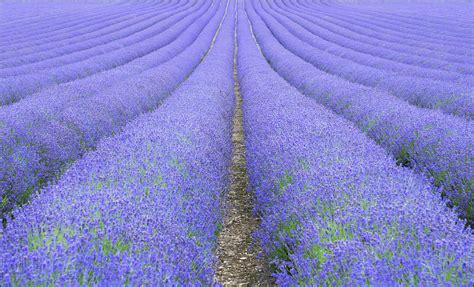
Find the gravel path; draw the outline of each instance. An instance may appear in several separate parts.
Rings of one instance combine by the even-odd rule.
[[[269,286],[273,285],[270,279],[268,266],[263,259],[258,256],[261,252],[259,245],[254,242],[252,234],[258,227],[259,221],[253,213],[254,201],[253,195],[248,190],[248,177],[246,169],[245,148],[245,142],[243,126],[242,98],[239,91],[236,66],[236,58],[234,54],[234,75],[235,85],[234,89],[236,100],[233,122],[232,141],[234,146],[230,174],[231,180],[230,188],[226,196],[224,225],[218,239],[218,259],[217,276],[216,281],[220,284],[227,286]]]

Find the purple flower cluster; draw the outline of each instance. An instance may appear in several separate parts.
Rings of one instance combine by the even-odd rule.
[[[255,10],[260,10],[258,0],[246,6],[250,20],[253,24],[255,35],[267,60],[279,74],[300,91],[354,123],[370,137],[387,150],[402,165],[409,166],[431,178],[434,184],[442,188],[442,193],[448,196],[452,204],[459,207],[460,214],[471,221],[474,217],[474,125],[471,121],[453,116],[444,114],[437,110],[420,109],[392,95],[382,91],[350,82],[320,70],[318,66],[307,62],[289,51],[277,40]],[[315,59],[312,52],[308,50],[305,59]]]
[[[383,149],[361,132],[354,125],[305,96],[286,82],[272,69],[256,46],[245,11],[240,9],[238,21],[238,73],[242,94],[249,177],[257,199],[257,212],[262,218],[261,229],[257,235],[272,266],[277,283],[283,286],[445,286],[471,286],[474,282],[473,234],[471,229],[464,230],[464,225],[451,210],[447,208],[433,188],[423,177],[404,167],[397,167],[395,162]],[[261,23],[253,21],[255,30]],[[289,58],[293,65],[297,65],[296,60]],[[255,15],[247,5],[249,14]],[[305,69],[298,69],[300,76]]]
[[[214,274],[216,237],[220,230],[221,216],[220,201],[227,185],[231,151],[231,126],[234,104],[233,86],[234,2],[223,3],[222,8],[226,11],[213,46],[202,62],[190,76],[156,111],[143,115],[125,127],[120,134],[102,141],[94,152],[89,153],[70,168],[57,184],[47,188],[28,205],[14,211],[15,220],[8,224],[0,238],[0,286],[48,285],[71,286],[98,285],[111,285],[151,286],[156,284],[173,285],[211,285]]]
[[[12,105],[0,108],[0,143],[1,147],[0,168],[0,207],[2,213],[11,210],[16,203],[25,203],[31,193],[39,186],[43,185],[69,163],[75,160],[89,149],[94,148],[101,138],[118,131],[129,121],[144,112],[152,110],[158,106],[163,98],[176,88],[199,63],[212,40],[224,10],[223,5],[216,4],[190,27],[188,33],[183,33],[176,41],[146,57],[134,61],[120,69],[116,69],[71,83],[65,87],[60,85],[53,89],[45,91]],[[108,88],[102,91],[102,87],[108,85]]]

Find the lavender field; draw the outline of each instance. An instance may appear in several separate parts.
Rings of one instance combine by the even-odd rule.
[[[0,0],[0,231],[0,286],[459,286],[474,286],[474,4],[468,1],[302,0]]]

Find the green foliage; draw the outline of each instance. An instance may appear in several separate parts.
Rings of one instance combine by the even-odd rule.
[[[293,177],[290,175],[288,171],[285,171],[283,176],[280,177],[277,181],[276,188],[274,189],[274,193],[278,195],[282,194],[293,181]]]

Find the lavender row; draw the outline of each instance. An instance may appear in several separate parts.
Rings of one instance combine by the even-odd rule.
[[[189,15],[194,16],[199,7],[198,2],[194,2],[196,6],[192,7],[187,7],[181,12],[173,10],[153,15],[152,18],[143,20],[135,27],[129,27],[123,31],[119,31],[118,35],[111,33],[105,36],[99,38],[94,41],[84,41],[79,44],[75,44],[68,49],[61,48],[57,51],[51,50],[39,55],[35,54],[23,58],[19,57],[14,58],[7,62],[0,63],[0,65],[4,65],[5,69],[0,70],[0,77],[8,77],[34,73],[40,70],[55,68],[84,60],[120,50],[134,45],[142,43],[153,37],[158,37],[159,34],[168,29]],[[12,63],[22,64],[18,67],[14,67]]]
[[[471,121],[444,114],[439,111],[420,109],[410,105],[404,101],[384,92],[349,82],[319,70],[287,50],[273,37],[263,21],[258,16],[250,4],[248,11],[257,39],[261,46],[265,55],[272,66],[281,76],[303,93],[311,97],[317,102],[326,106],[354,123],[370,137],[387,150],[401,164],[412,167],[417,171],[423,173],[432,179],[434,184],[443,188],[442,192],[447,195],[453,204],[459,207],[460,214],[470,220],[474,219],[474,197],[473,193],[474,171],[474,125]]]
[[[271,5],[271,12],[276,13],[281,17],[285,16],[312,34],[317,35],[320,42],[328,42],[340,46],[349,53],[363,54],[367,54],[366,57],[370,57],[371,61],[365,61],[371,65],[379,64],[373,61],[384,63],[389,63],[393,66],[396,65],[405,71],[413,70],[417,70],[417,74],[425,77],[429,77],[454,80],[464,76],[468,82],[469,76],[461,73],[465,70],[474,70],[466,57],[446,58],[444,54],[432,53],[430,55],[437,58],[434,62],[430,62],[430,57],[405,57],[405,53],[400,53],[397,49],[393,50],[391,46],[378,40],[371,39],[370,41],[365,41],[365,37],[346,31],[339,26],[341,33],[336,30],[330,30],[326,29],[325,24],[316,17],[304,17],[303,14],[293,13],[280,7],[281,1],[274,1],[275,5]],[[423,60],[426,64],[419,65],[420,60]],[[328,49],[328,51],[333,52],[334,48]],[[350,58],[361,58],[359,56]],[[406,48],[404,52],[409,52]],[[320,27],[319,23],[323,24]],[[400,58],[405,59],[400,61]],[[364,40],[364,42],[359,41]]]
[[[15,129],[21,129],[29,125],[33,126],[33,123],[24,124],[22,128],[20,123],[24,121],[28,122],[29,118],[21,116],[33,113],[36,109],[43,110],[47,104],[48,109],[55,109],[62,108],[73,102],[79,98],[88,97],[95,95],[101,91],[129,77],[155,67],[171,59],[181,52],[188,46],[195,41],[207,22],[207,18],[196,22],[185,31],[185,33],[180,33],[178,37],[171,43],[144,56],[136,59],[126,64],[113,69],[98,73],[86,78],[59,85],[52,87],[25,99],[16,104],[2,107],[0,111],[4,118],[15,118],[15,115],[19,115],[22,120],[15,120]],[[51,113],[57,113],[57,111],[50,110]]]
[[[105,28],[87,34],[82,37],[75,37],[64,40],[66,41],[53,42],[49,42],[33,48],[29,48],[27,54],[22,50],[15,50],[0,54],[0,67],[5,68],[10,68],[16,66],[32,63],[56,57],[70,53],[90,48],[116,40],[122,39],[127,36],[141,31],[167,18],[167,12],[172,12],[176,13],[189,7],[183,3],[179,8],[175,7],[158,11],[151,10],[146,13],[141,13],[139,17],[135,17],[129,21],[121,21],[114,25],[110,25]]]
[[[300,27],[296,26],[282,18],[273,18],[268,16],[259,4],[260,2],[255,4],[257,12],[262,19],[266,24],[276,39],[286,48],[304,60],[311,63],[317,68],[328,73],[339,76],[349,81],[384,90],[411,103],[425,108],[440,109],[448,113],[464,116],[470,118],[474,118],[474,99],[472,96],[473,87],[465,85],[449,83],[427,79],[407,76],[397,73],[365,66],[349,60],[338,57],[319,48],[315,48],[317,40],[315,37],[307,33]],[[310,41],[313,45],[306,43]]]
[[[327,17],[322,21],[319,17],[296,10],[292,10],[294,6],[287,6],[286,10],[290,11],[313,23],[324,33],[329,33],[333,39],[340,39],[347,42],[351,40],[372,53],[377,53],[376,56],[393,58],[393,55],[399,56],[399,60],[405,63],[428,67],[439,68],[445,66],[447,62],[466,63],[472,63],[468,56],[470,55],[454,55],[432,47],[427,47],[426,43],[409,41],[403,40],[398,37],[394,37],[387,33],[376,33],[359,26],[351,24],[347,24],[341,21],[334,21]],[[358,49],[357,46],[352,45],[354,49]]]
[[[143,11],[134,11],[139,14],[139,16],[131,17],[130,12],[125,16],[130,19],[128,20],[123,19],[114,24],[109,24],[103,27],[92,30],[86,29],[79,30],[66,33],[56,33],[51,36],[58,38],[56,39],[46,39],[42,42],[38,43],[34,45],[24,44],[25,48],[21,46],[14,49],[8,48],[5,52],[0,54],[0,59],[4,61],[19,55],[26,56],[34,55],[34,53],[47,52],[56,49],[63,49],[66,47],[80,44],[85,41],[96,40],[108,35],[108,34],[122,30],[126,27],[130,26],[129,22],[134,21],[139,22],[140,19],[149,19],[145,16],[162,13],[169,13],[173,11],[178,12],[183,12],[191,3],[195,3],[195,1],[187,0],[182,0],[180,4],[170,5],[158,11],[150,10],[143,8]]]
[[[474,28],[474,22],[469,18],[470,14],[469,8],[473,6],[471,5],[466,6],[466,3],[438,3],[438,5],[426,5],[426,3],[412,3],[409,5],[397,5],[396,3],[388,4],[386,5],[369,5],[367,6],[357,5],[360,10],[364,12],[367,8],[371,10],[371,13],[383,15],[390,13],[398,19],[404,21],[410,21],[415,25],[422,25],[427,27],[436,26],[441,29],[446,25],[450,25],[454,29],[455,25],[459,30]],[[341,7],[349,8],[351,6],[341,5]]]
[[[83,11],[79,8],[80,13],[71,13],[69,17],[64,15],[58,19],[58,23],[53,23],[47,18],[41,23],[48,24],[44,29],[38,30],[33,27],[26,30],[23,28],[27,25],[15,26],[14,30],[9,33],[4,44],[18,44],[32,42],[43,42],[48,39],[52,41],[51,36],[64,36],[70,33],[75,33],[80,30],[87,29],[90,33],[95,27],[95,25],[100,24],[102,19],[104,24],[117,22],[122,17],[127,17],[127,10],[129,16],[130,10],[130,6],[128,9],[122,8],[118,11],[112,7],[112,9],[108,8],[100,9],[98,13]],[[70,21],[70,17],[78,18],[78,21]],[[137,6],[137,12],[140,11],[141,6]],[[27,34],[21,33],[23,31],[27,32]]]
[[[4,28],[0,28],[2,32],[2,36],[0,44],[1,50],[2,52],[10,48],[21,48],[43,43],[50,39],[59,38],[63,38],[71,34],[79,34],[77,30],[87,30],[92,33],[97,25],[98,26],[101,24],[100,19],[93,19],[88,19],[91,23],[91,27],[84,24],[88,21],[83,18],[89,18],[89,13],[79,10],[76,16],[80,14],[82,25],[75,25],[66,19],[75,15],[71,13],[64,14],[60,13],[61,17],[57,17],[57,23],[50,23],[54,21],[50,19],[55,17],[44,17],[42,20],[44,28],[35,28],[35,25],[31,25],[31,29],[25,29],[25,27],[30,27],[29,23],[16,25],[15,28],[7,32],[8,29]],[[112,15],[104,16],[104,24],[117,22],[128,17],[123,12],[114,16],[114,12]]]
[[[0,26],[2,33],[1,37],[3,42],[6,42],[7,37],[11,37],[16,40],[25,40],[30,36],[34,36],[53,31],[54,29],[67,28],[63,26],[68,23],[72,26],[76,25],[78,23],[83,23],[86,21],[92,19],[85,19],[84,16],[90,10],[83,7],[78,8],[77,6],[69,6],[63,7],[62,11],[56,11],[56,13],[37,15],[36,19],[32,19],[28,22],[31,26],[31,30],[23,29],[23,28],[27,21],[24,21],[30,17],[23,17],[33,12],[31,11],[36,8],[30,7],[23,7],[21,8],[17,5],[6,8],[2,7],[2,12],[8,9],[12,14],[16,14],[20,19],[15,23],[6,23]],[[76,8],[78,10],[75,15],[72,10]]]
[[[91,30],[84,28],[80,30],[81,34],[77,34],[74,30],[70,32],[56,33],[52,35],[54,39],[43,39],[45,40],[35,44],[25,44],[15,48],[15,50],[9,49],[3,49],[7,50],[0,54],[1,59],[11,58],[7,55],[16,55],[14,54],[22,51],[25,54],[31,54],[37,52],[44,51],[48,49],[55,49],[64,47],[64,46],[77,44],[83,41],[98,38],[119,29],[115,27],[121,27],[123,22],[127,23],[127,20],[123,19],[114,24],[109,24],[104,27]],[[164,12],[170,10],[174,7],[178,8],[182,5],[170,5],[160,10]],[[130,21],[135,19],[135,17],[130,17],[130,14],[126,14]],[[136,13],[144,14],[141,12],[136,10]],[[148,11],[148,9],[144,9],[144,11]]]
[[[415,286],[468,285],[473,283],[474,268],[472,254],[474,243],[471,229],[463,230],[463,224],[445,205],[425,179],[406,168],[398,167],[393,159],[349,122],[339,117],[298,92],[273,71],[258,50],[251,36],[245,13],[239,13],[238,50],[238,71],[243,99],[244,125],[246,140],[248,169],[251,186],[256,190],[257,210],[262,220],[257,236],[268,259],[272,264],[273,275],[280,286],[396,286],[400,285]]]
[[[336,9],[332,9],[327,11],[340,11],[341,15],[350,14],[359,16],[363,21],[368,18],[378,22],[394,24],[393,28],[398,30],[399,29],[405,33],[408,31],[412,31],[416,33],[420,32],[427,36],[432,37],[436,39],[440,39],[440,37],[449,41],[457,41],[465,39],[467,34],[472,33],[472,27],[463,27],[463,20],[469,19],[470,15],[457,15],[458,18],[456,24],[449,20],[442,23],[436,23],[430,22],[431,17],[429,11],[426,11],[428,15],[416,18],[409,18],[391,13],[391,9],[384,12],[374,12],[367,9],[355,10],[338,7]],[[425,7],[429,9],[429,6]]]
[[[178,21],[163,33],[154,36],[149,38],[145,41],[116,51],[94,57],[78,62],[48,70],[40,71],[36,73],[1,79],[0,82],[0,104],[8,104],[12,103],[39,91],[47,87],[87,77],[99,72],[117,67],[125,64],[139,57],[142,57],[172,42],[187,28],[195,21],[202,16],[206,18],[211,16],[212,10],[209,10],[213,3],[209,2],[199,4],[199,10],[180,20],[181,15],[177,15],[177,19],[173,17],[155,27],[156,31],[162,31],[167,28],[167,22]]]
[[[100,92],[132,76],[137,75],[149,69],[156,67],[165,62],[173,58],[196,40],[201,33],[207,33],[206,30],[213,29],[212,27],[205,27],[208,18],[196,22],[186,30],[186,33],[182,33],[170,44],[152,52],[143,57],[138,58],[122,66],[110,70],[95,74],[89,77],[52,87],[23,100],[18,103],[0,108],[0,112],[3,126],[15,130],[29,130],[23,134],[29,134],[30,141],[34,142],[36,137],[34,131],[39,129],[34,128],[37,122],[48,122],[48,117],[40,120],[41,116],[30,116],[37,114],[40,110],[44,115],[51,114],[58,114],[67,107],[73,105],[79,100],[97,95]],[[16,137],[15,133],[11,132],[10,137]],[[11,139],[6,141],[14,141]]]
[[[228,183],[227,177],[231,151],[231,122],[233,103],[232,57],[233,53],[233,15],[231,5],[214,46],[204,61],[188,79],[154,112],[143,116],[128,125],[121,134],[103,141],[95,152],[90,153],[72,167],[57,184],[46,189],[27,206],[15,212],[15,220],[8,225],[0,239],[0,248],[5,251],[0,256],[0,282],[1,286],[22,285],[49,285],[72,286],[94,285],[159,286],[165,285],[210,286],[214,276],[216,238],[221,226],[220,198]]]
[[[10,3],[2,2],[0,5],[0,12],[2,17],[0,17],[0,28],[7,27],[13,27],[24,22],[28,19],[30,19],[31,24],[35,24],[41,21],[42,17],[46,17],[55,18],[67,12],[62,9],[62,13],[57,13],[56,15],[52,15],[56,10],[50,6],[48,9],[42,9],[40,4],[35,6],[34,5],[34,9],[24,9],[27,7],[25,5],[18,5],[18,3]],[[6,13],[7,10],[11,13]]]
[[[398,35],[403,38],[411,39],[415,40],[428,41],[436,45],[456,47],[458,45],[468,48],[472,48],[473,43],[472,38],[466,39],[466,33],[471,33],[468,29],[462,37],[443,34],[443,30],[437,29],[439,32],[434,34],[422,29],[419,25],[414,29],[406,26],[406,25],[397,21],[386,19],[375,19],[374,17],[370,17],[354,15],[353,10],[337,9],[325,10],[327,9],[316,9],[315,12],[334,16],[336,18],[343,20],[347,20],[351,22],[359,23],[365,26],[370,27],[375,30],[384,31],[389,33]],[[444,31],[450,27],[445,25]],[[312,10],[310,5],[306,8]]]
[[[473,27],[473,22],[469,23],[469,11],[467,13],[465,4],[458,3],[454,5],[447,3],[434,6],[421,3],[418,6],[415,4],[399,6],[393,5],[388,5],[384,7],[380,5],[371,5],[364,7],[359,7],[359,11],[363,13],[369,10],[371,15],[385,17],[389,17],[393,20],[406,22],[401,25],[409,24],[412,27],[421,27],[430,30],[440,29],[438,30],[448,29],[459,35],[469,31],[469,29]],[[350,8],[345,5],[341,5],[340,8]],[[438,14],[440,10],[443,10],[442,16]]]
[[[450,21],[436,24],[428,21],[431,19],[429,10],[426,11],[427,15],[416,18],[409,18],[395,14],[389,9],[383,12],[374,12],[369,9],[349,9],[340,5],[339,7],[327,7],[317,10],[329,12],[335,12],[342,16],[347,15],[351,15],[357,17],[363,21],[369,18],[375,22],[373,23],[386,23],[395,24],[392,28],[396,31],[400,30],[406,33],[422,33],[424,35],[438,39],[442,38],[448,41],[459,41],[466,37],[466,33],[471,33],[470,28],[468,27],[462,27],[462,24],[458,22],[455,24]],[[470,17],[467,15],[457,15],[459,21],[465,20]],[[427,9],[430,9],[427,4]]]
[[[404,75],[453,82],[474,85],[474,77],[456,72],[431,69],[406,64],[372,55],[370,50],[360,49],[361,45],[351,39],[347,39],[328,33],[324,29],[320,29],[311,22],[305,19],[284,11],[277,6],[268,6],[265,3],[263,10],[278,21],[290,32],[295,36],[316,48],[339,57],[367,66],[371,66],[378,69],[391,71]],[[370,47],[376,49],[381,52],[379,47]],[[361,50],[365,52],[358,52]]]
[[[460,42],[455,43],[447,42],[423,36],[421,32],[417,35],[410,34],[403,32],[396,31],[396,25],[388,25],[381,23],[374,23],[370,20],[366,20],[350,17],[345,14],[342,16],[338,16],[334,13],[323,13],[327,16],[331,17],[337,21],[341,21],[353,25],[355,24],[376,33],[381,33],[389,35],[409,41],[417,42],[421,42],[426,46],[448,51],[452,53],[459,54],[463,55],[472,50],[472,44],[468,44],[465,42]]]
[[[10,1],[10,3],[2,2],[2,11],[10,10],[13,14],[7,14],[13,18],[6,22],[0,23],[0,27],[7,32],[12,32],[16,30],[20,31],[23,33],[34,32],[32,29],[31,31],[19,29],[20,25],[26,22],[30,23],[33,28],[47,29],[49,27],[54,28],[53,25],[60,20],[63,20],[63,24],[68,22],[72,24],[86,20],[83,16],[86,14],[92,15],[100,13],[105,14],[103,8],[109,8],[111,12],[115,12],[117,13],[123,11],[124,6],[114,5],[102,5],[105,3],[96,3],[96,5],[89,5],[85,3],[80,4],[76,3],[39,3],[39,2],[27,4]],[[163,3],[162,1],[158,1],[154,4]],[[135,7],[144,6],[143,3]],[[26,20],[30,17],[30,21]]]
[[[5,110],[0,115],[2,125],[1,140],[2,152],[0,160],[0,183],[1,211],[3,215],[14,208],[16,203],[26,203],[31,193],[44,184],[86,151],[95,147],[100,139],[118,131],[129,121],[142,113],[156,108],[165,97],[178,86],[197,65],[208,48],[224,10],[223,5],[212,7],[214,18],[202,18],[200,23],[194,23],[198,27],[205,23],[209,23],[196,40],[188,46],[183,42],[183,52],[157,67],[149,69],[133,77],[118,82],[106,90],[97,93],[88,81],[81,86],[72,87],[73,95],[65,94],[56,97],[53,90],[40,98]],[[91,96],[84,95],[85,92],[94,94]],[[53,100],[60,98],[56,105]]]
[[[333,17],[333,13],[327,13],[323,15],[326,21],[331,22],[331,23],[344,26],[349,29],[355,29],[362,32],[368,36],[372,36],[378,39],[384,39],[392,42],[396,44],[401,41],[404,43],[423,49],[427,49],[426,52],[433,50],[443,51],[449,53],[453,53],[458,55],[465,55],[470,53],[470,49],[469,46],[462,48],[462,44],[454,46],[452,45],[444,45],[439,43],[435,43],[430,39],[416,39],[404,37],[404,35],[388,29],[367,25],[361,21],[346,19],[343,17]],[[299,5],[291,6],[288,6],[308,15],[313,16],[315,14],[307,11],[312,9],[306,7],[300,7]],[[292,1],[294,0],[287,0]]]

